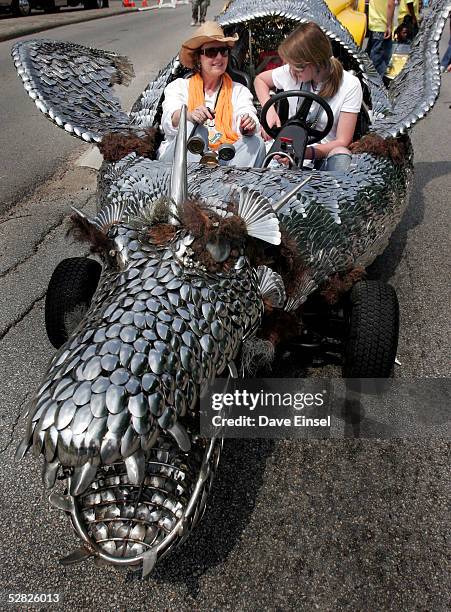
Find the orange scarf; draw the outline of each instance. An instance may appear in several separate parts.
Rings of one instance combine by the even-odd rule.
[[[232,100],[232,80],[230,76],[225,73],[222,78],[222,84],[215,108],[215,127],[216,131],[222,134],[221,138],[213,144],[209,142],[209,147],[216,150],[221,144],[226,143],[232,144],[238,140],[239,136],[232,128],[233,111]],[[188,104],[188,112],[192,111],[199,106],[205,105],[204,85],[203,80],[198,72],[189,79]]]

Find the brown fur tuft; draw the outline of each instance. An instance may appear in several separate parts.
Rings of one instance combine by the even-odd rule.
[[[405,162],[406,157],[408,153],[408,146],[407,141],[404,137],[394,138],[387,138],[385,139],[376,134],[371,133],[364,136],[358,141],[350,145],[351,152],[355,154],[360,153],[369,153],[373,155],[390,159],[395,164],[399,165]]]
[[[183,204],[181,215],[182,223],[195,238],[201,238],[207,235],[211,227],[211,220],[210,216],[205,209],[203,209],[199,201],[189,200]]]
[[[229,269],[235,262],[239,254],[239,247],[243,245],[247,235],[245,224],[241,218],[234,216],[224,218],[203,206],[202,202],[194,200],[188,200],[182,207],[181,215],[182,223],[196,239],[191,246],[196,258],[209,272],[216,272]],[[230,242],[231,250],[229,258],[224,262],[217,262],[206,249],[207,242],[215,242],[219,240],[225,240]]]
[[[147,233],[152,242],[159,245],[165,244],[174,238],[176,231],[176,227],[169,224],[162,223],[157,225],[156,225],[149,228]]]
[[[86,242],[90,244],[90,251],[93,253],[104,253],[110,249],[110,241],[105,233],[101,231],[77,213],[73,213],[70,217],[70,225],[67,231],[66,235],[71,236],[76,240],[80,242]]]
[[[203,206],[202,201],[190,200],[183,205],[181,212],[182,223],[196,239],[191,246],[196,255],[196,259],[211,272],[230,269],[234,264],[239,255],[239,251],[246,243],[246,253],[253,267],[261,265],[266,265],[282,276],[288,296],[293,294],[301,281],[306,271],[306,267],[300,255],[296,241],[281,227],[282,241],[280,246],[269,245],[262,241],[248,236],[245,223],[241,217],[234,215],[224,218]],[[208,242],[214,242],[218,240],[225,240],[230,243],[231,249],[229,259],[222,263],[215,262],[205,247]]]
[[[247,231],[245,223],[243,219],[235,215],[227,218],[222,218],[219,223],[220,223],[218,230],[218,237],[229,241],[234,244],[244,242],[247,236]]]
[[[365,275],[365,269],[358,267],[345,274],[340,274],[338,273],[329,278],[325,286],[321,289],[320,293],[329,305],[337,303],[341,296],[349,291],[355,283],[362,279]]]
[[[154,158],[156,151],[156,140],[157,130],[154,128],[145,129],[146,135],[141,137],[131,131],[128,133],[111,132],[104,135],[98,147],[105,160],[109,162],[116,162],[132,152],[134,152],[141,157]]]
[[[281,343],[286,341],[290,338],[299,334],[301,329],[301,320],[297,313],[287,312],[280,309],[271,309],[268,313],[265,311],[261,327],[258,333],[258,337],[271,342],[276,347]]]

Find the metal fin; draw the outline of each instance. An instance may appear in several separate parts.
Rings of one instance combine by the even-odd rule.
[[[32,436],[29,438],[25,438],[21,441],[16,450],[14,457],[15,461],[20,461],[24,456],[32,444]]]
[[[171,174],[170,189],[170,202],[169,206],[170,216],[169,222],[174,225],[178,225],[177,214],[178,207],[187,199],[188,188],[187,181],[187,151],[186,147],[187,135],[187,107],[183,105],[181,111],[178,131],[177,135]]]
[[[50,489],[54,486],[60,465],[59,461],[55,461],[51,462],[44,461],[42,469],[42,480],[45,488]]]
[[[302,181],[286,194],[273,206],[273,211],[277,212],[300,190],[303,186],[309,182],[313,175],[309,175],[307,178]]]
[[[103,207],[92,221],[92,222],[101,232],[106,232],[110,226],[121,222],[123,218],[127,205],[127,200],[124,198],[118,200],[114,200]]]
[[[191,441],[189,436],[184,426],[177,421],[170,429],[167,429],[167,432],[174,438],[178,445],[180,449],[184,452],[189,452],[191,448]]]
[[[55,493],[51,493],[49,497],[49,502],[54,508],[68,512],[72,512],[74,509],[74,502],[73,498],[69,496],[65,496]]]
[[[146,457],[144,451],[138,450],[124,460],[127,472],[127,475],[129,479],[131,484],[139,485],[143,482],[146,472]]]
[[[240,198],[238,206],[238,215],[245,221],[247,229],[248,235],[258,238],[271,244],[279,245],[281,241],[281,236],[278,219],[268,199],[263,196],[260,192],[243,186],[240,190]]]
[[[143,554],[142,561],[142,577],[143,579],[152,572],[154,568],[157,561],[157,548],[155,547],[150,549]]]
[[[35,404],[36,400],[34,399],[26,402],[22,413],[21,414],[21,419],[26,419],[28,416],[30,412],[31,408],[33,408]]]
[[[89,222],[91,224],[97,226],[91,217],[80,210],[73,206],[71,206],[71,209],[78,215],[82,218]]]
[[[282,308],[286,300],[286,294],[283,280],[280,275],[266,266],[259,266],[257,270],[257,275],[262,298],[268,301],[274,308]]]
[[[59,561],[63,566],[68,566],[76,564],[84,561],[91,557],[93,553],[83,547],[81,547]]]
[[[95,478],[99,461],[97,461],[97,466],[89,461],[81,466],[74,469],[73,474],[70,479],[70,494],[73,496],[81,495],[89,486]]]

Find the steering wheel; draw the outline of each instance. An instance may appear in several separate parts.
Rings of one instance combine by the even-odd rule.
[[[333,113],[328,103],[321,97],[316,94],[307,91],[299,90],[289,90],[277,94],[271,97],[264,105],[261,112],[260,122],[266,132],[275,139],[282,128],[269,127],[266,117],[269,108],[279,101],[293,97],[304,99],[294,116],[289,119],[289,123],[296,123],[305,130],[309,138],[309,144],[318,142],[326,136],[332,128],[334,120]],[[310,127],[307,123],[307,116],[314,101],[325,111],[327,118],[326,126],[321,130]]]

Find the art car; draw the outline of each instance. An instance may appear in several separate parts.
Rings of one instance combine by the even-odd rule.
[[[306,145],[322,137],[305,120],[313,99],[327,111],[327,100],[300,92],[283,92],[269,102],[280,104],[293,95],[306,98],[297,115],[273,131],[264,123],[269,104],[261,110],[261,122],[274,137],[273,153],[289,138],[294,154],[289,167],[271,167],[269,157],[261,168],[223,167],[210,155],[196,163],[186,164],[187,128],[182,120],[173,164],[154,159],[165,85],[188,72],[175,57],[148,86],[127,115],[112,92],[112,84],[129,82],[133,70],[127,60],[113,53],[50,40],[33,40],[15,44],[12,55],[28,95],[48,118],[71,135],[103,146],[112,133],[123,138],[125,149],[116,161],[105,161],[99,173],[98,213],[93,217],[76,210],[71,219],[73,234],[90,244],[94,257],[61,261],[50,282],[45,309],[48,336],[57,349],[27,412],[26,434],[16,453],[19,459],[30,449],[43,459],[42,479],[47,489],[64,482],[64,491],[50,493],[50,503],[68,514],[82,546],[62,560],[66,565],[87,559],[150,571],[158,560],[185,540],[204,512],[221,452],[220,438],[206,439],[197,434],[198,400],[217,377],[246,375],[252,365],[286,339],[287,330],[298,336],[299,345],[330,343],[341,356],[345,377],[389,377],[397,352],[398,306],[394,289],[382,282],[363,279],[363,272],[385,248],[407,204],[414,163],[409,131],[433,106],[440,89],[438,42],[451,6],[446,0],[437,0],[424,20],[404,68],[387,91],[369,59],[321,0],[234,0],[218,18],[226,33],[240,34],[229,69],[234,79],[250,85],[261,54],[275,50],[281,41],[299,22],[315,21],[332,42],[334,53],[362,82],[364,100],[352,149],[352,165],[346,173],[318,171],[303,166]]]

